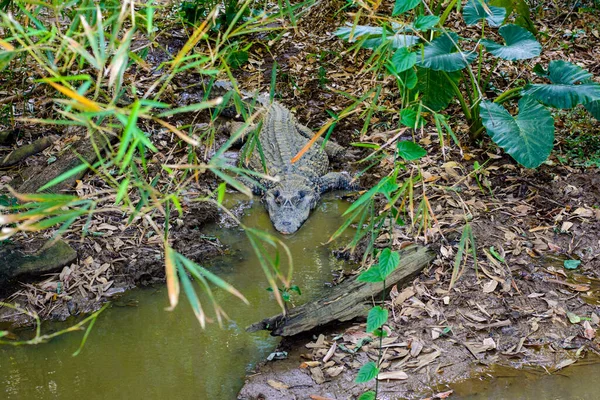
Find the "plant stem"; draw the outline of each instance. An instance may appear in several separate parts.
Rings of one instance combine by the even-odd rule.
[[[500,104],[510,99],[519,95],[521,90],[524,88],[522,87],[516,87],[506,91],[494,99],[494,103]]]
[[[456,94],[459,101],[461,105],[461,107],[465,116],[468,121],[471,121],[471,113],[467,104],[464,96],[456,84],[452,80],[446,72],[443,73],[446,77],[450,85]]]

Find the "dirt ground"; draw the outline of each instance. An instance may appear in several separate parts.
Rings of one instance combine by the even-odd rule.
[[[493,363],[512,366],[536,365],[553,372],[578,361],[587,351],[598,352],[596,330],[600,325],[599,301],[600,275],[600,177],[597,167],[579,161],[596,156],[591,149],[577,146],[576,135],[598,136],[600,123],[570,113],[577,123],[558,122],[556,149],[548,162],[535,171],[522,168],[487,140],[479,146],[468,146],[466,125],[457,117],[450,123],[464,141],[462,148],[454,145],[441,149],[438,135],[430,125],[412,136],[429,152],[420,165],[425,181],[424,189],[437,220],[425,234],[398,225],[379,239],[381,243],[392,241],[396,247],[411,241],[428,245],[437,251],[438,258],[408,287],[393,288],[386,301],[391,317],[381,369],[391,378],[380,381],[381,398],[421,398],[445,392],[447,383],[467,377]],[[379,81],[363,68],[369,52],[345,53],[346,44],[332,34],[350,16],[340,11],[344,1],[317,2],[299,22],[299,27],[269,49],[255,45],[251,50],[251,61],[238,72],[242,88],[267,88],[274,59],[280,67],[277,88],[281,102],[294,111],[300,122],[316,130],[328,119],[325,108],[339,113],[349,102],[340,92],[358,96],[377,83],[383,84],[381,104],[389,111],[400,103],[392,79]],[[91,234],[81,239],[81,222],[63,236],[79,253],[79,261],[39,282],[28,283],[7,300],[28,305],[44,318],[63,319],[70,314],[91,311],[112,296],[135,285],[161,282],[165,279],[161,238],[153,237],[145,219],[128,224],[118,212],[94,217],[88,229]],[[304,337],[283,341],[281,347],[290,354],[286,360],[263,363],[248,377],[239,399],[353,398],[372,386],[354,384],[357,371],[367,360],[377,360],[378,342],[365,332],[363,320],[352,324],[318,329]],[[560,26],[543,42],[545,58],[571,60],[599,76],[598,24],[588,21],[595,16],[555,2],[547,8],[539,26]],[[224,251],[218,240],[197,236],[201,225],[218,217],[216,210],[201,203],[184,203],[185,215],[174,220],[176,250],[193,259],[203,259]],[[364,120],[356,116],[339,122],[332,139],[346,146],[359,140],[382,144],[392,137],[387,127],[396,123],[397,113],[381,112],[372,117],[373,126],[361,133]],[[462,229],[467,221],[472,227],[477,246],[477,271],[470,256],[453,288],[448,290]],[[391,158],[361,177],[362,186],[367,188],[388,172]],[[56,154],[70,141],[66,135],[43,153],[27,160],[27,164],[44,163],[49,156]],[[103,189],[103,183],[89,174],[76,188],[78,195]],[[368,153],[350,148],[348,158],[335,168],[358,170],[352,161]],[[16,169],[0,172],[1,185],[14,184],[23,179]],[[196,101],[199,93],[174,93],[181,106]],[[522,75],[516,67],[500,64],[506,80]],[[574,271],[563,268],[564,260],[579,259],[581,263]],[[158,64],[166,58],[158,51],[148,61]],[[194,189],[201,191],[215,183],[209,178]],[[186,36],[172,33],[173,49]],[[160,150],[169,146],[161,137],[155,137]],[[485,167],[475,173],[472,161],[477,160]],[[62,282],[65,292],[56,294],[56,282]],[[473,28],[459,27],[464,37]],[[15,320],[14,313],[5,312],[4,318]]]

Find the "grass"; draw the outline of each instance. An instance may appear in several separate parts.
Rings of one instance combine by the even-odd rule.
[[[79,233],[84,236],[90,223],[98,214],[120,212],[130,224],[143,220],[156,237],[162,238],[169,299],[172,308],[177,305],[181,286],[203,328],[208,319],[196,294],[197,290],[206,292],[219,323],[227,316],[216,301],[212,291],[215,287],[228,292],[244,301],[243,295],[206,269],[173,250],[171,243],[173,237],[169,222],[174,215],[183,215],[182,196],[198,179],[210,179],[209,172],[221,182],[217,189],[190,200],[209,202],[221,208],[225,184],[251,197],[250,189],[242,183],[257,178],[257,174],[225,163],[221,156],[256,118],[258,114],[247,114],[247,123],[210,157],[208,149],[214,148],[214,120],[222,98],[208,95],[201,101],[183,106],[171,105],[173,82],[186,74],[195,73],[209,80],[216,75],[235,82],[232,71],[247,60],[247,52],[257,33],[278,33],[294,27],[296,17],[309,2],[268,9],[252,0],[237,3],[223,14],[216,8],[207,9],[200,20],[170,18],[168,9],[152,3],[115,2],[39,3],[32,0],[17,0],[6,6],[15,13],[0,12],[0,27],[6,34],[0,41],[0,66],[7,82],[20,81],[12,75],[27,72],[41,91],[40,97],[50,100],[54,106],[41,117],[36,114],[5,115],[5,121],[35,126],[76,127],[95,150],[97,161],[85,161],[44,185],[39,192],[48,190],[85,169],[91,169],[106,189],[83,197],[45,193],[25,194],[12,192],[11,196],[19,200],[19,204],[1,204],[0,224],[4,225],[0,240],[50,229],[56,237],[73,231],[74,222],[87,221]],[[285,305],[277,289],[290,287],[293,265],[285,246],[279,239],[258,231],[246,229],[276,299],[284,310]],[[160,65],[150,65],[145,39],[174,54]],[[180,47],[157,39],[165,29],[182,29],[188,36]],[[213,109],[207,133],[195,132],[195,120],[209,113]],[[155,154],[176,154],[172,161],[161,163]],[[244,107],[234,92],[225,97],[234,99],[239,111]],[[16,72],[18,64],[28,66]]]

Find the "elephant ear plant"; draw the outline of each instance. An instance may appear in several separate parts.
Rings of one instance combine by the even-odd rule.
[[[366,48],[379,52],[387,73],[395,77],[403,100],[402,117],[407,111],[418,114],[416,121],[421,121],[420,114],[424,112],[432,113],[439,131],[440,112],[447,108],[453,101],[458,100],[465,118],[469,125],[469,136],[473,143],[479,142],[484,131],[499,146],[520,164],[528,168],[536,168],[546,160],[552,151],[554,139],[554,118],[547,107],[567,109],[582,105],[596,118],[600,120],[600,84],[593,81],[590,73],[578,66],[562,60],[551,61],[547,71],[537,64],[533,71],[542,79],[550,83],[530,83],[502,91],[491,84],[492,75],[501,61],[515,63],[521,70],[529,67],[522,61],[539,57],[543,48],[533,35],[537,32],[530,18],[528,5],[522,0],[467,0],[462,8],[463,19],[467,25],[481,24],[481,38],[463,39],[443,26],[452,8],[458,5],[458,0],[453,0],[447,5],[439,2],[428,5],[418,0],[396,0],[392,18],[384,19],[384,26],[353,25],[341,28],[335,33],[342,39],[356,42],[355,46]],[[489,39],[486,35],[486,27],[497,28],[503,43]],[[519,98],[517,114],[513,116],[503,105]],[[412,23],[394,18],[402,15],[405,20],[408,12],[415,16]],[[469,50],[462,49],[464,42],[476,44]],[[514,23],[506,24],[508,16],[514,16]],[[485,63],[492,68],[483,68]]]

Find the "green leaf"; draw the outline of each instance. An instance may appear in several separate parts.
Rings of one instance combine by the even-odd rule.
[[[413,24],[414,29],[418,31],[428,31],[439,23],[440,17],[433,15],[419,15]]]
[[[567,316],[569,320],[572,324],[577,324],[581,322],[581,317],[574,313],[568,311],[567,314]]]
[[[499,29],[499,33],[504,39],[507,45],[502,45],[490,40],[485,39],[481,41],[488,51],[494,55],[505,60],[515,61],[516,60],[528,59],[539,56],[542,50],[541,46],[530,32],[523,28],[513,24],[503,26]]]
[[[290,288],[291,291],[295,291],[298,295],[302,295],[300,287],[297,285],[294,285],[290,286]]]
[[[531,97],[523,97],[519,102],[519,113],[514,119],[501,105],[483,100],[480,105],[480,115],[488,134],[496,144],[502,148],[519,163],[528,168],[535,168],[547,159],[553,147],[554,135],[554,122],[550,112]]]
[[[463,10],[463,17],[467,25],[472,25],[476,24],[481,20],[485,19],[491,27],[496,27],[501,26],[506,16],[507,12],[505,8],[499,7],[491,6],[485,1],[486,6],[483,6],[484,0],[468,0],[468,1]]]
[[[415,128],[417,117],[417,112],[414,110],[410,108],[404,108],[400,113],[400,123],[410,128]]]
[[[375,363],[371,361],[363,365],[360,369],[357,375],[355,382],[358,383],[364,383],[369,381],[373,379],[378,375],[379,371]]]
[[[457,87],[462,77],[462,73],[459,71],[447,73],[443,71],[436,71],[424,68],[417,68],[417,72],[418,82],[416,88],[422,95],[421,100],[425,106],[436,112],[445,109],[450,104],[456,93],[453,87]]]
[[[376,393],[373,391],[367,391],[360,395],[361,396],[357,399],[360,400],[376,400]]]
[[[249,56],[248,58],[248,53],[247,51],[238,51],[230,52],[227,58],[227,61],[229,65],[232,69],[237,69],[239,68],[248,62]]]
[[[421,0],[396,0],[395,3],[394,9],[392,13],[393,16],[396,16],[413,9],[414,8],[419,4]]]
[[[367,322],[366,331],[369,333],[383,326],[387,322],[388,318],[388,310],[383,308],[379,306],[374,306],[369,312],[367,318]]]
[[[391,251],[389,248],[385,248],[381,253],[379,257],[379,263],[380,275],[385,278],[390,275],[390,273],[394,271],[398,266],[400,262],[400,257],[399,253],[395,251]],[[413,143],[412,141],[407,143]]]
[[[565,269],[574,270],[572,269],[577,269],[581,262],[580,260],[570,259],[569,260],[565,260],[563,264]]]
[[[552,83],[550,84],[527,84],[523,91],[523,95],[531,96],[542,103],[556,108],[567,109],[572,108],[579,104],[586,104],[600,100],[600,85],[590,80],[592,75],[584,69],[578,66],[562,60],[555,60],[550,62],[548,70],[548,77]]]
[[[217,192],[217,202],[219,205],[222,204],[223,200],[224,200],[226,192],[226,184],[225,182],[221,182],[223,183],[219,184]]]
[[[348,24],[348,26],[341,27],[336,30],[335,35],[352,43],[352,42],[361,41],[361,47],[371,49],[375,49],[379,47],[383,44],[389,42],[392,48],[410,47],[416,44],[420,41],[420,37],[413,35],[409,35],[398,33],[387,28],[364,25],[356,25]]]
[[[392,63],[394,67],[396,72],[399,73],[407,70],[413,67],[416,63],[417,57],[415,53],[410,52],[408,48],[404,47],[400,47],[402,48],[397,49],[391,59],[391,63]]]
[[[414,68],[411,68],[397,74],[392,73],[397,79],[401,86],[409,90],[411,90],[415,88],[418,82],[418,79]]]
[[[474,61],[477,56],[477,52],[465,52],[459,51],[458,45],[459,37],[455,33],[451,32],[435,39],[424,47],[422,59],[418,63],[419,66],[437,71],[442,71],[451,72],[461,70]]]
[[[385,277],[382,277],[380,269],[378,264],[375,264],[365,271],[364,271],[358,276],[357,280],[363,282],[368,282],[372,283],[383,282],[384,278]]]
[[[538,33],[532,20],[530,16],[530,10],[529,6],[525,0],[490,0],[489,5],[493,6],[502,7],[506,9],[506,16],[507,18],[513,14],[513,12],[517,14],[514,23],[526,29],[535,35]]]
[[[584,106],[589,113],[596,119],[600,121],[600,100],[596,100],[585,104]]]
[[[398,155],[404,159],[404,160],[409,161],[417,160],[425,156],[428,153],[421,146],[414,142],[410,141],[401,141],[397,143]]]

